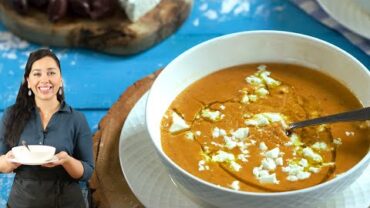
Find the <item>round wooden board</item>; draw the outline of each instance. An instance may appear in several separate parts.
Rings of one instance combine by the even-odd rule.
[[[55,23],[49,21],[46,14],[34,9],[30,9],[28,15],[19,15],[9,4],[9,0],[0,0],[0,19],[5,26],[16,35],[26,40],[44,45],[63,47],[77,47],[88,48],[113,54],[122,55],[127,55],[137,53],[150,47],[172,34],[184,21],[190,12],[192,6],[193,0],[163,0],[152,10],[136,22],[132,22],[128,20],[124,12],[116,12],[114,16],[95,21],[88,19],[77,18],[73,19],[67,17]]]
[[[122,127],[130,111],[136,103],[151,86],[160,71],[156,71],[156,72],[135,83],[131,86],[121,95],[119,99],[110,109],[105,117],[100,121],[98,130],[94,135],[94,154],[96,167],[93,175],[89,183],[92,193],[93,203],[93,207],[102,208],[125,207],[131,208],[135,207],[143,207],[143,206],[131,191],[122,173],[119,158],[119,140]]]

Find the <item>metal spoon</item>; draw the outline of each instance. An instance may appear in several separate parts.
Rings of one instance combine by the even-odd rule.
[[[29,151],[31,151],[25,140],[22,140],[22,145],[26,147]]]
[[[293,130],[293,129],[305,127],[309,126],[322,124],[326,123],[330,123],[344,121],[359,121],[370,120],[370,107],[365,107],[367,108],[358,109],[358,110],[341,113],[313,119],[298,122],[292,123],[289,126],[286,130],[286,135],[290,136]]]

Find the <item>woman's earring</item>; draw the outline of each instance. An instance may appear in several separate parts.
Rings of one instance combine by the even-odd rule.
[[[59,95],[62,95],[63,93],[62,87],[61,86],[58,92]]]
[[[32,94],[32,92],[30,88],[28,90],[28,96],[31,96]]]

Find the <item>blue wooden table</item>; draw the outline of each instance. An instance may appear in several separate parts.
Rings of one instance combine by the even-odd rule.
[[[125,57],[108,55],[88,50],[80,49],[53,48],[61,60],[64,83],[67,102],[71,105],[85,114],[93,132],[96,131],[100,120],[125,89],[136,81],[166,65],[177,56],[186,50],[203,41],[226,34],[243,31],[254,30],[279,30],[296,32],[313,36],[329,42],[345,50],[357,58],[370,69],[370,58],[364,53],[338,33],[326,27],[305,13],[288,0],[241,0],[232,9],[222,8],[222,0],[194,0],[194,5],[190,16],[181,28],[174,34],[159,44],[144,52],[136,55]],[[0,22],[0,116],[2,115],[4,108],[14,103],[17,92],[23,76],[24,66],[30,51],[40,47],[40,45],[20,43],[14,36],[12,40],[4,37],[10,34]],[[13,178],[12,174],[0,174],[0,207],[5,206]]]

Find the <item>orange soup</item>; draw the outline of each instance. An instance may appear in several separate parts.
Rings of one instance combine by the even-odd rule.
[[[194,83],[182,92],[171,104],[162,120],[161,127],[161,140],[164,151],[174,162],[190,173],[204,180],[230,189],[254,192],[280,192],[301,189],[327,181],[348,170],[361,160],[369,150],[369,129],[365,122],[346,122],[309,127],[295,130],[290,136],[285,135],[285,130],[291,122],[299,121],[361,108],[361,104],[355,96],[345,87],[335,80],[317,71],[296,65],[272,63],[264,65],[260,64],[252,64],[237,66],[218,71]]]

